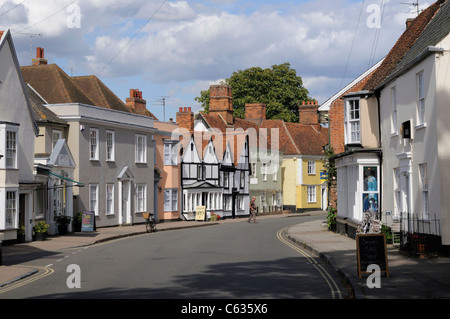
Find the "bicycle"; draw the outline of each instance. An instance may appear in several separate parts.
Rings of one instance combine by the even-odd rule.
[[[156,225],[156,221],[154,217],[153,213],[143,213],[142,215],[145,220],[145,225],[147,233],[156,232],[157,230]]]

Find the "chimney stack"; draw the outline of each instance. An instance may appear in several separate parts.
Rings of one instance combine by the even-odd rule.
[[[414,18],[407,18],[406,23],[405,21],[406,27],[407,29],[414,20]]]
[[[227,85],[210,85],[210,97],[209,114],[215,114],[219,115],[220,114],[228,125],[232,125],[234,122],[233,114],[233,110],[232,95],[231,86]]]
[[[142,92],[137,89],[130,89],[130,97],[126,98],[126,105],[131,108],[138,113],[141,114],[146,110],[146,102],[147,101],[142,98]]]
[[[301,106],[299,108],[299,123],[301,124],[314,125],[318,125],[319,123],[319,119],[318,110],[319,106],[317,101],[306,101],[308,102],[303,101]]]
[[[245,119],[254,122],[258,124],[261,124],[265,119],[266,121],[266,105],[261,103],[249,103],[245,104]]]
[[[36,50],[36,58],[32,59],[32,65],[36,65],[34,66],[41,65],[47,65],[47,61],[44,57],[44,49],[40,47],[37,47]]]
[[[181,128],[185,128],[192,132],[194,131],[194,114],[191,110],[191,107],[180,107],[179,110],[180,111],[176,113],[176,122],[179,126]]]

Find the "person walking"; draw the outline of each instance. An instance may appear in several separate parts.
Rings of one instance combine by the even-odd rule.
[[[256,221],[256,210],[257,208],[255,202],[257,197],[253,196],[249,205],[250,209],[250,215],[248,221],[250,224],[252,218],[254,219],[254,223],[258,223]]]

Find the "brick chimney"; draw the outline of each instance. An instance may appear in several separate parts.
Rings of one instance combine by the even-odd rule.
[[[4,33],[4,31],[0,31],[0,39],[1,39]]]
[[[146,110],[146,102],[147,101],[142,98],[142,92],[137,89],[130,89],[130,97],[126,98],[126,105],[134,110],[138,113],[141,113]]]
[[[36,66],[39,65],[47,65],[47,61],[48,60],[44,59],[44,49],[40,47],[37,47],[36,50],[36,58],[32,59],[32,65]]]
[[[233,110],[232,95],[231,86],[225,85],[210,85],[210,97],[209,114],[220,114],[223,118],[227,124],[231,125],[234,123],[233,116]]]
[[[319,123],[319,117],[318,110],[319,106],[317,101],[306,101],[308,102],[303,101],[301,106],[299,108],[299,124],[318,125]]]
[[[181,128],[185,128],[192,132],[194,131],[194,114],[191,110],[191,107],[180,107],[179,110],[180,111],[176,113],[176,122],[179,126]]]
[[[261,125],[262,121],[266,120],[266,105],[261,103],[249,103],[245,104],[245,119],[254,122]]]

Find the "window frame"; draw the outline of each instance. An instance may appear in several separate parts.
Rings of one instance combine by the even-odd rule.
[[[106,211],[106,215],[113,215],[115,214],[114,209],[115,209],[114,204],[114,198],[115,184],[113,183],[107,183],[105,186]],[[111,192],[109,192],[109,187],[112,187]]]
[[[115,131],[113,130],[106,130],[106,155],[106,161],[114,162],[115,160]],[[109,145],[110,143],[111,140],[111,145]],[[111,138],[108,137],[111,136]]]
[[[425,95],[426,97],[425,91],[424,74],[423,70],[416,74],[416,79],[417,101],[417,117],[418,125],[422,125],[426,123],[425,120]]]
[[[147,136],[142,134],[135,134],[135,163],[147,164]],[[142,140],[142,141],[139,140],[143,139]]]
[[[316,175],[316,161],[312,161],[308,160],[307,163],[307,171],[308,175]]]
[[[17,189],[13,190],[9,189],[5,189],[5,215],[4,217],[5,229],[9,229],[16,228],[16,223],[18,216],[18,208],[19,204],[18,202],[19,198],[19,194]],[[8,198],[8,195],[12,195],[13,193],[14,197],[15,198]]]
[[[142,212],[146,212],[147,210],[147,185],[145,184],[136,184],[136,213]],[[140,194],[142,194],[142,197],[140,197]],[[142,190],[142,191],[140,190],[141,188]]]
[[[178,209],[178,189],[176,188],[168,188],[164,190],[164,211],[166,212],[170,212],[177,211]],[[168,198],[168,203],[170,204],[165,204],[167,203],[166,194],[168,194],[169,200]],[[175,199],[174,197],[175,195]]]
[[[344,124],[345,138],[345,144],[361,144],[361,119],[360,98],[349,98],[345,100]],[[353,140],[353,134],[356,134],[358,138]],[[354,125],[358,126],[356,131],[353,130]],[[351,117],[353,113],[354,118]],[[357,109],[356,106],[356,101],[357,103]]]
[[[94,215],[97,216],[99,215],[99,184],[95,183],[91,183],[90,185],[89,183],[89,210],[94,212]],[[92,195],[93,195],[92,189],[93,191],[93,186],[95,189],[95,194],[94,198]],[[92,204],[95,203],[95,205]]]
[[[98,161],[99,159],[99,129],[95,128],[90,128],[89,135],[89,157],[91,161]],[[94,139],[93,137],[92,133],[95,133]],[[95,144],[92,143],[95,142]],[[95,147],[95,149],[92,148]]]
[[[317,193],[316,188],[318,188],[314,185],[307,185],[307,203],[317,203]]]
[[[391,116],[391,134],[398,134],[398,121],[397,102],[397,93],[396,86],[395,86],[390,89],[391,94],[391,111],[392,109]]]
[[[18,167],[18,159],[17,148],[18,136],[18,132],[13,130],[6,130],[5,141],[5,168],[10,169],[17,169]],[[9,137],[11,136],[15,137],[11,140]]]

